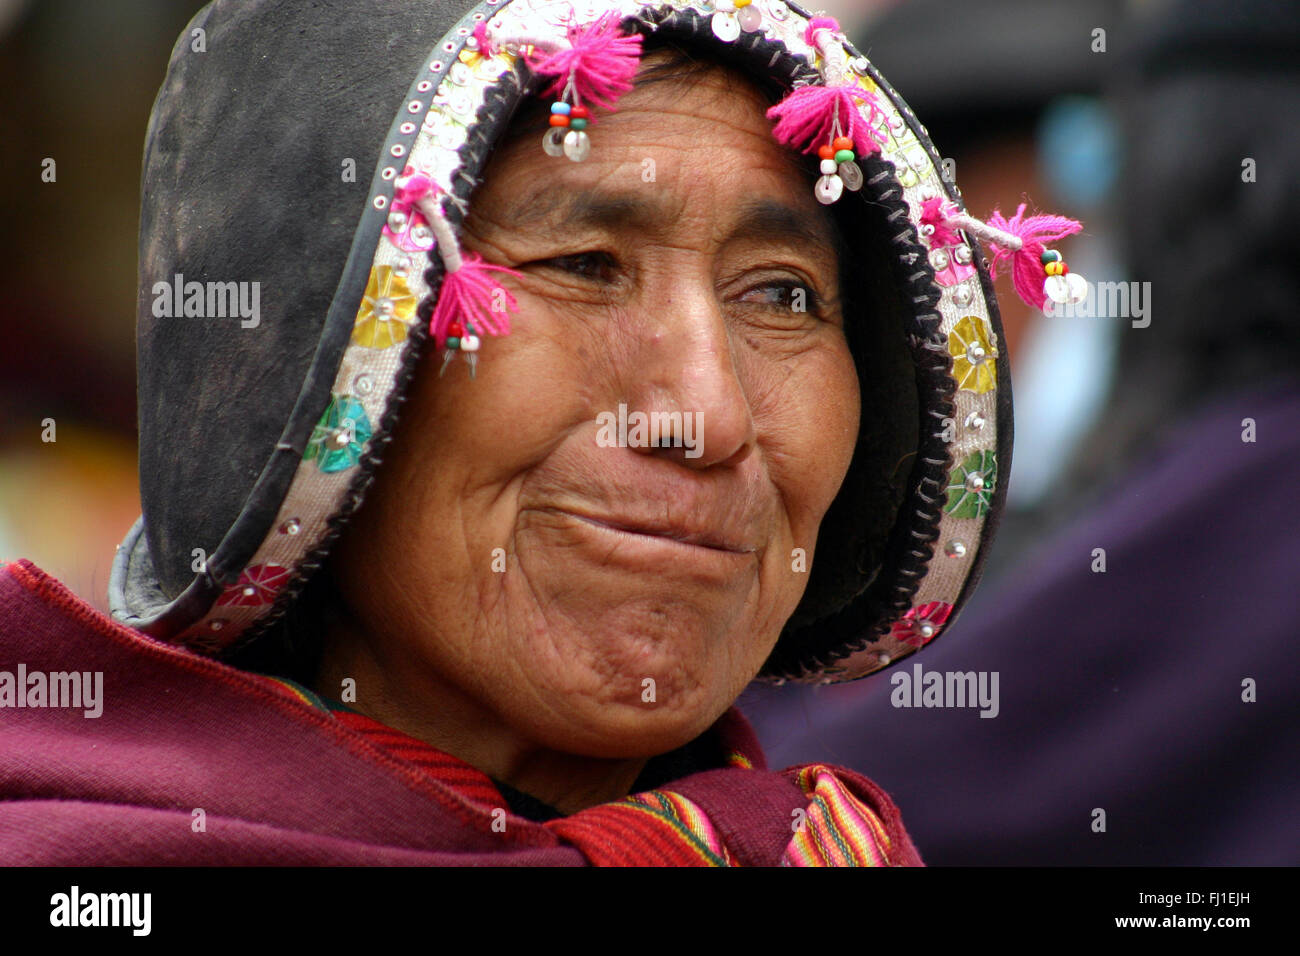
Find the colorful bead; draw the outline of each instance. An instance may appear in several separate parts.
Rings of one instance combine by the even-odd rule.
[[[1044,265],[1046,265],[1051,262],[1057,262],[1061,261],[1063,257],[1059,251],[1047,249],[1041,254],[1041,260]]]
[[[464,326],[458,321],[453,321],[448,325],[447,332],[448,337],[456,337],[458,338],[464,335]]]
[[[574,119],[590,119],[590,111],[586,106],[576,105],[571,108],[569,115]]]
[[[1063,263],[1059,260],[1047,262],[1044,267],[1045,273],[1050,276],[1058,276],[1063,274],[1062,269]]]
[[[580,117],[573,117],[570,122],[570,128],[574,130],[582,130],[586,128],[589,122],[587,119]]]
[[[550,112],[553,114],[569,115],[571,111],[571,105],[566,102],[558,101],[551,105]]]
[[[448,336],[445,341],[446,347],[447,349],[452,350],[459,349],[461,342],[461,338],[454,336]]]
[[[553,127],[567,127],[570,125],[571,121],[569,116],[560,114],[552,114],[549,118],[549,124]]]
[[[853,150],[855,145],[853,139],[849,137],[841,136],[834,139],[832,143],[832,148],[837,151]]]
[[[835,154],[834,159],[836,163],[845,163],[854,161],[856,157],[854,152],[850,149],[840,149]]]
[[[835,148],[832,146],[821,146],[818,151],[819,158],[822,160],[834,160],[836,152]]]

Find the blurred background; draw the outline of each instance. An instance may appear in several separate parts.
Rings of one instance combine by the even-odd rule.
[[[0,0],[0,202],[5,218],[0,256],[0,281],[9,291],[0,304],[0,541],[0,559],[29,558],[100,609],[105,609],[108,575],[115,548],[139,513],[136,458],[135,319],[139,188],[144,137],[151,107],[177,37],[201,4],[190,0]]]
[[[822,1],[915,111],[952,167],[970,213],[979,217],[1020,204],[1082,220],[1086,231],[1060,245],[1072,269],[1093,281],[1149,283],[1145,317],[1048,318],[1020,303],[1005,276],[997,283],[1015,392],[1016,440],[1007,516],[986,563],[985,583],[949,634],[917,658],[929,669],[989,670],[1002,674],[1002,716],[986,722],[971,712],[896,710],[889,705],[889,673],[840,687],[751,688],[741,700],[775,766],[823,759],[867,773],[893,795],[928,863],[1300,864],[1294,806],[1300,783],[1295,494],[1300,488],[1299,275],[1292,251],[1300,207],[1300,6],[1293,0],[1238,0],[1230,4],[1179,0]],[[0,559],[29,558],[102,610],[114,548],[138,515],[134,336],[140,160],[150,109],[176,39],[201,4],[193,0],[0,0],[0,194],[5,216],[0,272],[0,462]],[[1106,574],[1089,568],[1093,547],[1105,544],[1113,565]],[[1113,840],[1088,825],[1097,807],[1111,813]],[[1243,702],[1242,681],[1261,681],[1257,707]]]

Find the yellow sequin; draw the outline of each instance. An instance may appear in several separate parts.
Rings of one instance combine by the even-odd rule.
[[[356,318],[352,339],[354,343],[368,348],[385,349],[406,339],[407,325],[413,320],[418,301],[411,292],[405,278],[395,275],[392,266],[380,265],[373,268]]]
[[[960,388],[979,393],[988,392],[996,387],[996,363],[997,351],[991,341],[991,334],[982,318],[969,314],[958,321],[948,336],[948,349],[953,358],[953,373]]]

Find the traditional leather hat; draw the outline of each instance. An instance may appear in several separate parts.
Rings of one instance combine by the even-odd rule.
[[[583,117],[614,108],[648,46],[669,43],[738,68],[772,96],[773,136],[808,158],[809,187],[831,208],[845,239],[846,327],[862,387],[861,433],[849,474],[822,525],[806,593],[760,676],[773,680],[835,681],[859,678],[905,656],[946,629],[974,586],[1002,504],[1011,452],[1010,382],[982,239],[1035,304],[1068,294],[1060,256],[1043,245],[1077,227],[1065,220],[969,217],[920,121],[834,23],[781,0],[521,0],[310,3],[218,0],[197,15],[176,46],[148,131],[142,186],[138,352],[141,517],[120,547],[110,585],[110,608],[118,621],[216,656],[259,640],[310,590],[305,588],[371,483],[423,355],[491,360],[491,335],[508,332],[508,318],[480,308],[496,272],[459,247],[458,236],[490,154],[528,102],[556,101],[538,144],[563,164],[592,148]]]

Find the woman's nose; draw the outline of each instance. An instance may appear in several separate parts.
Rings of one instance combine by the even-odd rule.
[[[629,410],[645,412],[651,422],[660,422],[656,442],[642,446],[646,452],[668,457],[692,468],[734,464],[744,459],[756,445],[755,422],[721,304],[711,281],[683,279],[680,274],[641,300],[642,315],[633,324],[639,339],[627,353],[631,366],[625,370]]]

